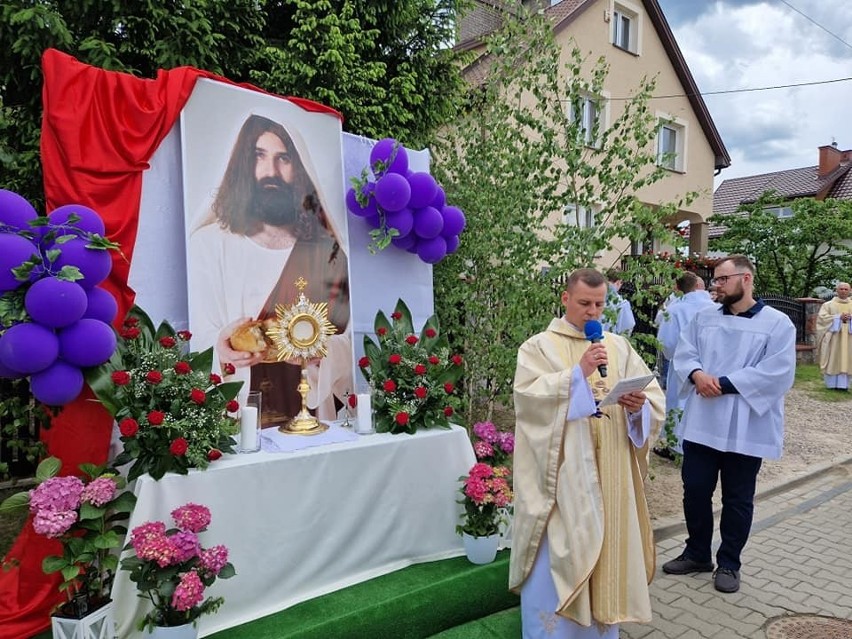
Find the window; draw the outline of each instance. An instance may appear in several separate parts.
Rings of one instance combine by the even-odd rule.
[[[660,116],[661,122],[657,137],[657,164],[662,167],[673,171],[686,172],[685,150],[686,146],[686,125],[678,120],[665,116]]]
[[[602,109],[601,99],[593,96],[578,96],[571,102],[569,110],[569,118],[572,124],[578,125],[578,139],[588,146],[597,146],[600,132],[604,125],[602,121],[603,112]]]
[[[571,203],[564,208],[563,221],[565,225],[581,228],[594,228],[597,216],[595,207],[588,207]]]
[[[640,51],[640,45],[639,38],[641,26],[641,14],[638,9],[625,2],[614,2],[612,11],[608,14],[611,25],[611,40],[614,45],[624,50],[638,55]]]
[[[764,211],[771,214],[780,219],[793,218],[793,212],[791,207],[787,206],[777,206],[764,209]]]

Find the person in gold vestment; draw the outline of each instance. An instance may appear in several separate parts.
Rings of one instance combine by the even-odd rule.
[[[618,380],[651,374],[647,366],[625,338],[606,332],[602,341],[590,344],[584,333],[585,321],[599,319],[606,304],[607,286],[602,274],[592,269],[580,269],[569,275],[562,297],[565,317],[552,320],[547,330],[528,339],[519,349],[514,385],[516,421],[514,471],[515,504],[509,587],[520,594],[524,638],[617,639],[620,622],[649,622],[652,616],[648,587],[655,570],[655,549],[643,484],[647,469],[648,443],[654,441],[664,418],[665,398],[656,380],[643,390],[623,395],[617,404],[598,409],[596,403]],[[600,366],[607,366],[607,377],[601,377]]]
[[[850,284],[846,282],[839,282],[836,287],[836,296],[821,306],[818,314],[816,332],[819,363],[827,389],[849,390],[849,378],[852,373],[852,299],[850,299]]]

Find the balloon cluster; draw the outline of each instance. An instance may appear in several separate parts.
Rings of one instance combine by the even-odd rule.
[[[467,222],[460,208],[446,204],[444,190],[428,172],[410,172],[407,153],[401,144],[392,138],[384,138],[374,146],[370,154],[370,168],[376,179],[371,180],[364,175],[346,194],[347,209],[354,215],[363,218],[372,229],[371,237],[389,240],[390,244],[419,256],[424,262],[435,264],[458,249],[460,242],[459,236]],[[380,248],[385,247],[378,241]]]
[[[84,377],[81,369],[99,365],[109,360],[116,348],[116,336],[111,324],[117,313],[117,303],[110,293],[97,285],[106,279],[113,263],[108,249],[116,246],[103,237],[105,230],[103,221],[95,211],[82,205],[68,205],[57,208],[45,218],[40,216],[27,200],[12,191],[0,189],[0,302],[0,377],[15,379],[29,377],[31,392],[38,401],[51,406],[61,406],[74,400],[83,389]]]

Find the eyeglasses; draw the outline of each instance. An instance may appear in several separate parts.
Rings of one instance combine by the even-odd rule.
[[[710,282],[713,285],[725,285],[729,279],[733,277],[749,274],[745,272],[740,273],[736,273],[734,274],[721,276],[713,278]]]

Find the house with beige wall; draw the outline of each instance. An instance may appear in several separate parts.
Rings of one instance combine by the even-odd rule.
[[[707,251],[709,219],[713,212],[713,176],[730,165],[730,158],[657,0],[595,0],[529,1],[473,0],[474,8],[461,19],[458,51],[484,52],[483,38],[501,27],[503,21],[523,8],[542,9],[551,22],[565,62],[575,46],[591,61],[604,56],[610,69],[601,94],[583,99],[583,113],[572,117],[588,119],[598,118],[601,130],[620,116],[626,98],[636,91],[643,77],[657,77],[651,106],[661,123],[655,144],[659,164],[667,169],[666,178],[635,193],[640,200],[651,206],[676,201],[688,192],[696,192],[700,195],[666,221],[673,225],[689,224],[689,252],[702,255]],[[610,254],[600,256],[600,264],[605,267],[616,263],[620,255],[661,249],[652,245],[629,246],[625,243]],[[474,61],[465,70],[465,77],[473,83],[487,66]],[[574,222],[579,225],[596,223],[594,211],[583,211]]]

